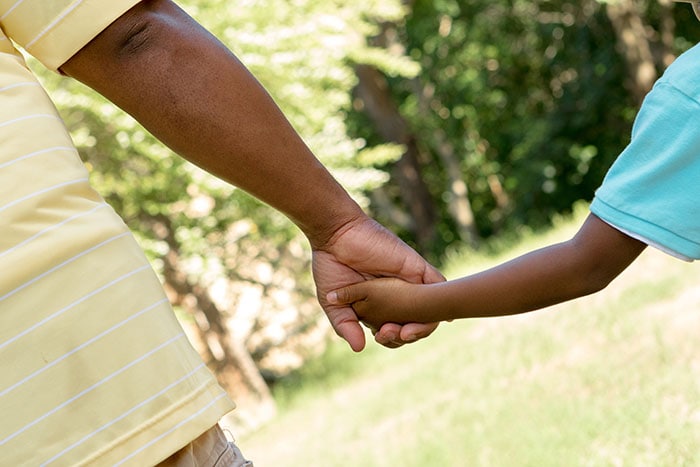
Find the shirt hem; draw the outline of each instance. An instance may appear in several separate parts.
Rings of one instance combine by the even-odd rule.
[[[591,212],[608,224],[614,228],[625,234],[676,258],[688,262],[693,262],[699,255],[693,255],[686,250],[691,248],[671,248],[655,238],[654,231],[663,233],[664,235],[673,237],[682,243],[687,244],[692,242],[660,226],[622,211],[598,197],[595,197],[590,207]],[[695,247],[700,249],[700,245]]]
[[[92,464],[135,466],[154,465],[165,459],[178,450],[218,423],[221,418],[236,407],[223,389],[214,382],[209,382],[194,391],[180,401],[172,405],[135,429],[119,438],[112,443],[77,464],[82,466]]]

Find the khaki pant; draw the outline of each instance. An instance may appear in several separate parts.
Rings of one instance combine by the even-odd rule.
[[[245,459],[236,445],[228,441],[220,427],[216,425],[197,438],[189,444],[156,466],[157,467],[253,467],[253,463]]]

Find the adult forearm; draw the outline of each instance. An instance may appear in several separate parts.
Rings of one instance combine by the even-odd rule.
[[[142,2],[124,15],[61,67],[62,71],[86,83],[132,115],[157,137],[179,154],[210,172],[250,193],[288,215],[315,242],[321,244],[343,224],[361,215],[360,209],[309,150],[265,90],[230,51],[174,4],[164,0]]]

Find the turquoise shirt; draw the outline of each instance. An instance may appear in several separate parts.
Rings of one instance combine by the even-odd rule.
[[[631,141],[608,172],[591,205],[591,211],[604,221],[631,236],[685,260],[700,259],[700,43],[676,59],[646,97],[633,126]]]

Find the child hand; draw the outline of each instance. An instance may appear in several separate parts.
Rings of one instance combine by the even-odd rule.
[[[380,278],[358,283],[335,290],[326,295],[328,302],[332,304],[351,304],[359,319],[374,332],[384,324],[389,322],[399,324],[432,322],[421,315],[421,303],[416,299],[421,288],[427,286],[416,284],[412,284],[396,278]]]

